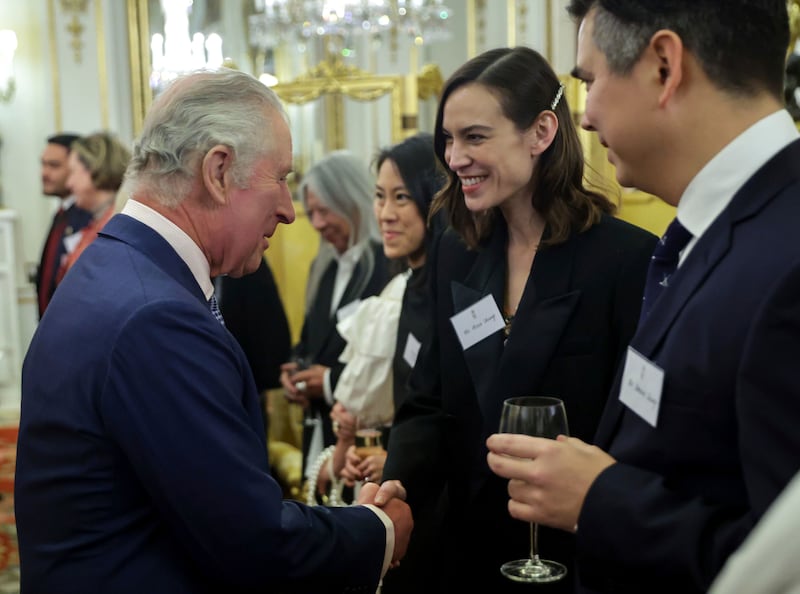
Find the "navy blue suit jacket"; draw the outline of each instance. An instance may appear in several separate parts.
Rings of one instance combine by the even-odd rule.
[[[690,593],[706,591],[721,567],[800,466],[800,382],[797,377],[800,354],[800,141],[794,142],[765,164],[739,191],[690,252],[632,340],[632,347],[664,370],[665,375],[656,428],[649,425],[619,402],[619,385],[614,387],[595,441],[620,461],[600,474],[588,493],[579,521],[578,542],[580,566],[586,586],[607,592]]]
[[[376,514],[362,506],[329,510],[281,500],[281,488],[270,475],[258,396],[246,357],[232,335],[216,321],[188,267],[161,236],[128,216],[115,216],[67,275],[42,319],[25,358],[16,483],[16,503],[23,592],[172,594],[212,592],[299,591],[375,591],[385,551],[385,528]]]

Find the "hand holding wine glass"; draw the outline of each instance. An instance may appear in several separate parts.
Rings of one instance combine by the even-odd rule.
[[[360,416],[356,420],[355,443],[353,450],[354,457],[350,466],[354,463],[356,472],[366,481],[379,481],[385,459],[386,453],[382,441],[383,430],[380,421]],[[357,463],[355,458],[360,459]]]
[[[502,433],[514,433],[554,439],[559,435],[568,435],[568,427],[564,404],[560,399],[548,397],[518,397],[504,400],[499,430]],[[538,526],[531,522],[530,529],[530,553],[529,558],[506,562],[501,568],[502,574],[514,581],[529,583],[543,583],[561,580],[567,573],[566,567],[554,561],[540,559],[538,552]]]
[[[382,437],[382,429],[379,423],[374,419],[362,416],[356,416],[355,444],[355,451],[357,455],[363,459],[370,455],[383,452]]]

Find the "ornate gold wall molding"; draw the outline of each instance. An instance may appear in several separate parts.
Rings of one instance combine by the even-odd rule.
[[[439,66],[435,64],[425,64],[417,77],[417,97],[421,100],[426,100],[432,97],[437,97],[443,88],[444,80]]]
[[[63,128],[63,122],[61,98],[60,85],[60,71],[58,59],[55,9],[54,0],[48,0],[48,31],[50,50],[50,57],[52,81],[52,86],[54,113],[55,130],[60,132]]]
[[[81,19],[87,12],[88,4],[88,0],[60,0],[61,8],[62,12],[70,18],[65,28],[71,36],[70,46],[72,47],[74,58],[76,63],[82,63],[82,55],[83,43],[82,36],[85,29]]]
[[[101,115],[101,125],[103,129],[109,129],[110,125],[109,88],[109,84],[107,62],[106,39],[102,6],[101,0],[95,0],[95,25],[96,35],[97,57],[98,79],[100,83],[99,88]]]
[[[485,12],[486,6],[486,0],[469,0],[467,6],[467,50],[468,58],[472,58],[484,50],[486,41],[486,16]]]
[[[391,94],[392,130],[392,142],[397,142],[403,138],[402,119],[402,104],[405,83],[403,75],[387,76],[376,76],[347,65],[336,54],[329,54],[328,58],[292,82],[279,84],[272,87],[273,91],[285,102],[295,105],[301,105],[324,97],[326,101],[326,118],[328,127],[326,137],[326,150],[345,148],[342,98],[346,96],[359,101],[366,102],[373,101],[387,94]]]
[[[507,42],[509,47],[529,45],[528,34],[529,8],[527,0],[507,0],[506,22]],[[544,56],[551,64],[554,58],[553,51],[553,0],[545,0],[545,14],[544,18],[545,24]]]

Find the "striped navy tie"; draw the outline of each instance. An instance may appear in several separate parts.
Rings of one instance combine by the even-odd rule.
[[[212,313],[219,323],[224,326],[225,324],[224,320],[215,295],[213,293],[209,301],[210,308]]]
[[[691,233],[675,218],[670,224],[655,248],[648,269],[640,319],[640,323],[646,318],[659,296],[668,285],[670,277],[675,271],[678,265],[680,253],[686,246],[692,237]]]

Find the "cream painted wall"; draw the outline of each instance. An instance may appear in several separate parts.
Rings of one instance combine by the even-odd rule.
[[[20,361],[37,323],[33,284],[28,283],[27,270],[38,260],[44,236],[57,203],[57,199],[44,197],[41,192],[39,158],[47,136],[57,131],[72,131],[83,134],[105,129],[114,131],[126,142],[132,141],[132,126],[130,114],[130,80],[127,44],[127,20],[124,0],[88,0],[86,12],[74,15],[65,13],[60,0],[0,0],[0,28],[12,28],[17,34],[19,45],[15,58],[16,94],[9,103],[0,103],[0,132],[3,142],[0,158],[4,208],[16,212],[17,291],[19,319],[11,321],[20,329]],[[12,408],[18,404],[18,387],[0,390],[0,408]],[[67,28],[74,18],[83,29],[79,37],[74,37]],[[77,57],[72,45],[77,40],[83,45]]]

